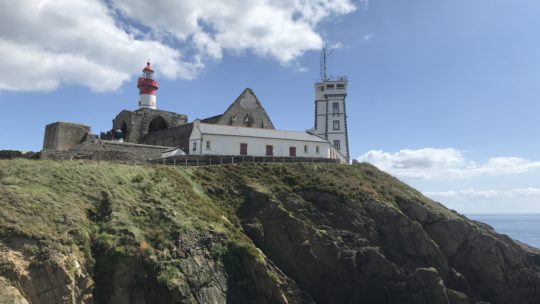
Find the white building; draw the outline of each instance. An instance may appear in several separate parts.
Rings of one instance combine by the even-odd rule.
[[[348,81],[346,77],[339,77],[335,80],[331,80],[326,78],[319,82],[315,83],[315,125],[314,133],[319,136],[327,140],[349,160],[349,152],[346,109],[345,99],[347,95],[347,89]]]
[[[203,123],[199,120],[195,120],[192,132],[189,141],[189,151],[185,151],[190,155],[226,155],[282,157],[301,157],[338,159],[342,162],[347,162],[347,158],[327,141],[317,136],[304,132],[257,128],[244,127],[210,124]]]
[[[176,147],[162,152],[162,156],[160,157],[165,158],[179,156],[185,156],[186,154],[183,150],[178,147]]]

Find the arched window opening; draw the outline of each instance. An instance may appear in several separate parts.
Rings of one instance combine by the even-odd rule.
[[[244,125],[247,127],[252,127],[254,122],[254,121],[251,115],[249,114],[247,114],[244,119]]]
[[[159,116],[155,118],[150,122],[148,130],[148,133],[151,133],[162,130],[167,129],[168,127],[167,123],[163,117]]]
[[[127,136],[128,130],[127,125],[124,121],[121,127],[122,134],[122,138],[125,139]]]

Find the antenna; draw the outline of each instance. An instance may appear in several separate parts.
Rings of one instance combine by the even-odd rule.
[[[328,79],[326,71],[327,70],[326,66],[327,62],[327,60],[332,53],[333,53],[335,49],[330,49],[332,50],[327,51],[327,44],[326,41],[321,51],[320,64],[320,76],[323,81],[327,81]]]

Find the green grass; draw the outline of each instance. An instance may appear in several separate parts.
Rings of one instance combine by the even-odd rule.
[[[397,209],[396,196],[415,200],[446,217],[456,215],[423,197],[419,192],[367,164],[352,166],[332,164],[259,164],[225,165],[202,167],[138,166],[104,162],[66,161],[62,162],[18,160],[0,160],[0,242],[9,245],[12,238],[22,238],[28,240],[25,248],[20,248],[33,263],[48,262],[55,254],[80,255],[84,258],[88,272],[93,266],[92,246],[111,251],[112,255],[140,255],[155,266],[160,283],[178,281],[182,274],[174,266],[174,241],[179,234],[189,233],[203,237],[211,231],[225,235],[225,241],[212,247],[214,258],[221,258],[231,249],[247,252],[263,265],[266,259],[242,231],[237,211],[246,201],[246,191],[253,189],[271,195],[286,194],[289,200],[300,200],[304,192],[314,191],[332,194],[340,199],[334,203],[349,204],[354,201],[371,200]]]

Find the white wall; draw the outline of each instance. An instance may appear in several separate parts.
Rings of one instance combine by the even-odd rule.
[[[202,134],[202,140],[196,136],[192,136],[190,140],[190,150],[189,154],[227,155],[240,155],[240,144],[245,142],[248,146],[247,151],[247,156],[266,156],[266,145],[273,145],[273,156],[281,157],[282,156],[289,156],[289,147],[296,147],[296,157],[315,157],[330,158],[330,144],[323,142],[313,142],[293,140],[258,138],[220,135]],[[197,150],[193,151],[193,143],[197,141]],[[210,149],[206,148],[206,141],[210,141]],[[306,144],[308,147],[307,153],[303,150]],[[319,153],[316,152],[316,146],[319,146]]]
[[[174,150],[163,152],[162,153],[162,158],[170,157],[174,156],[178,156],[187,155],[179,148]]]

